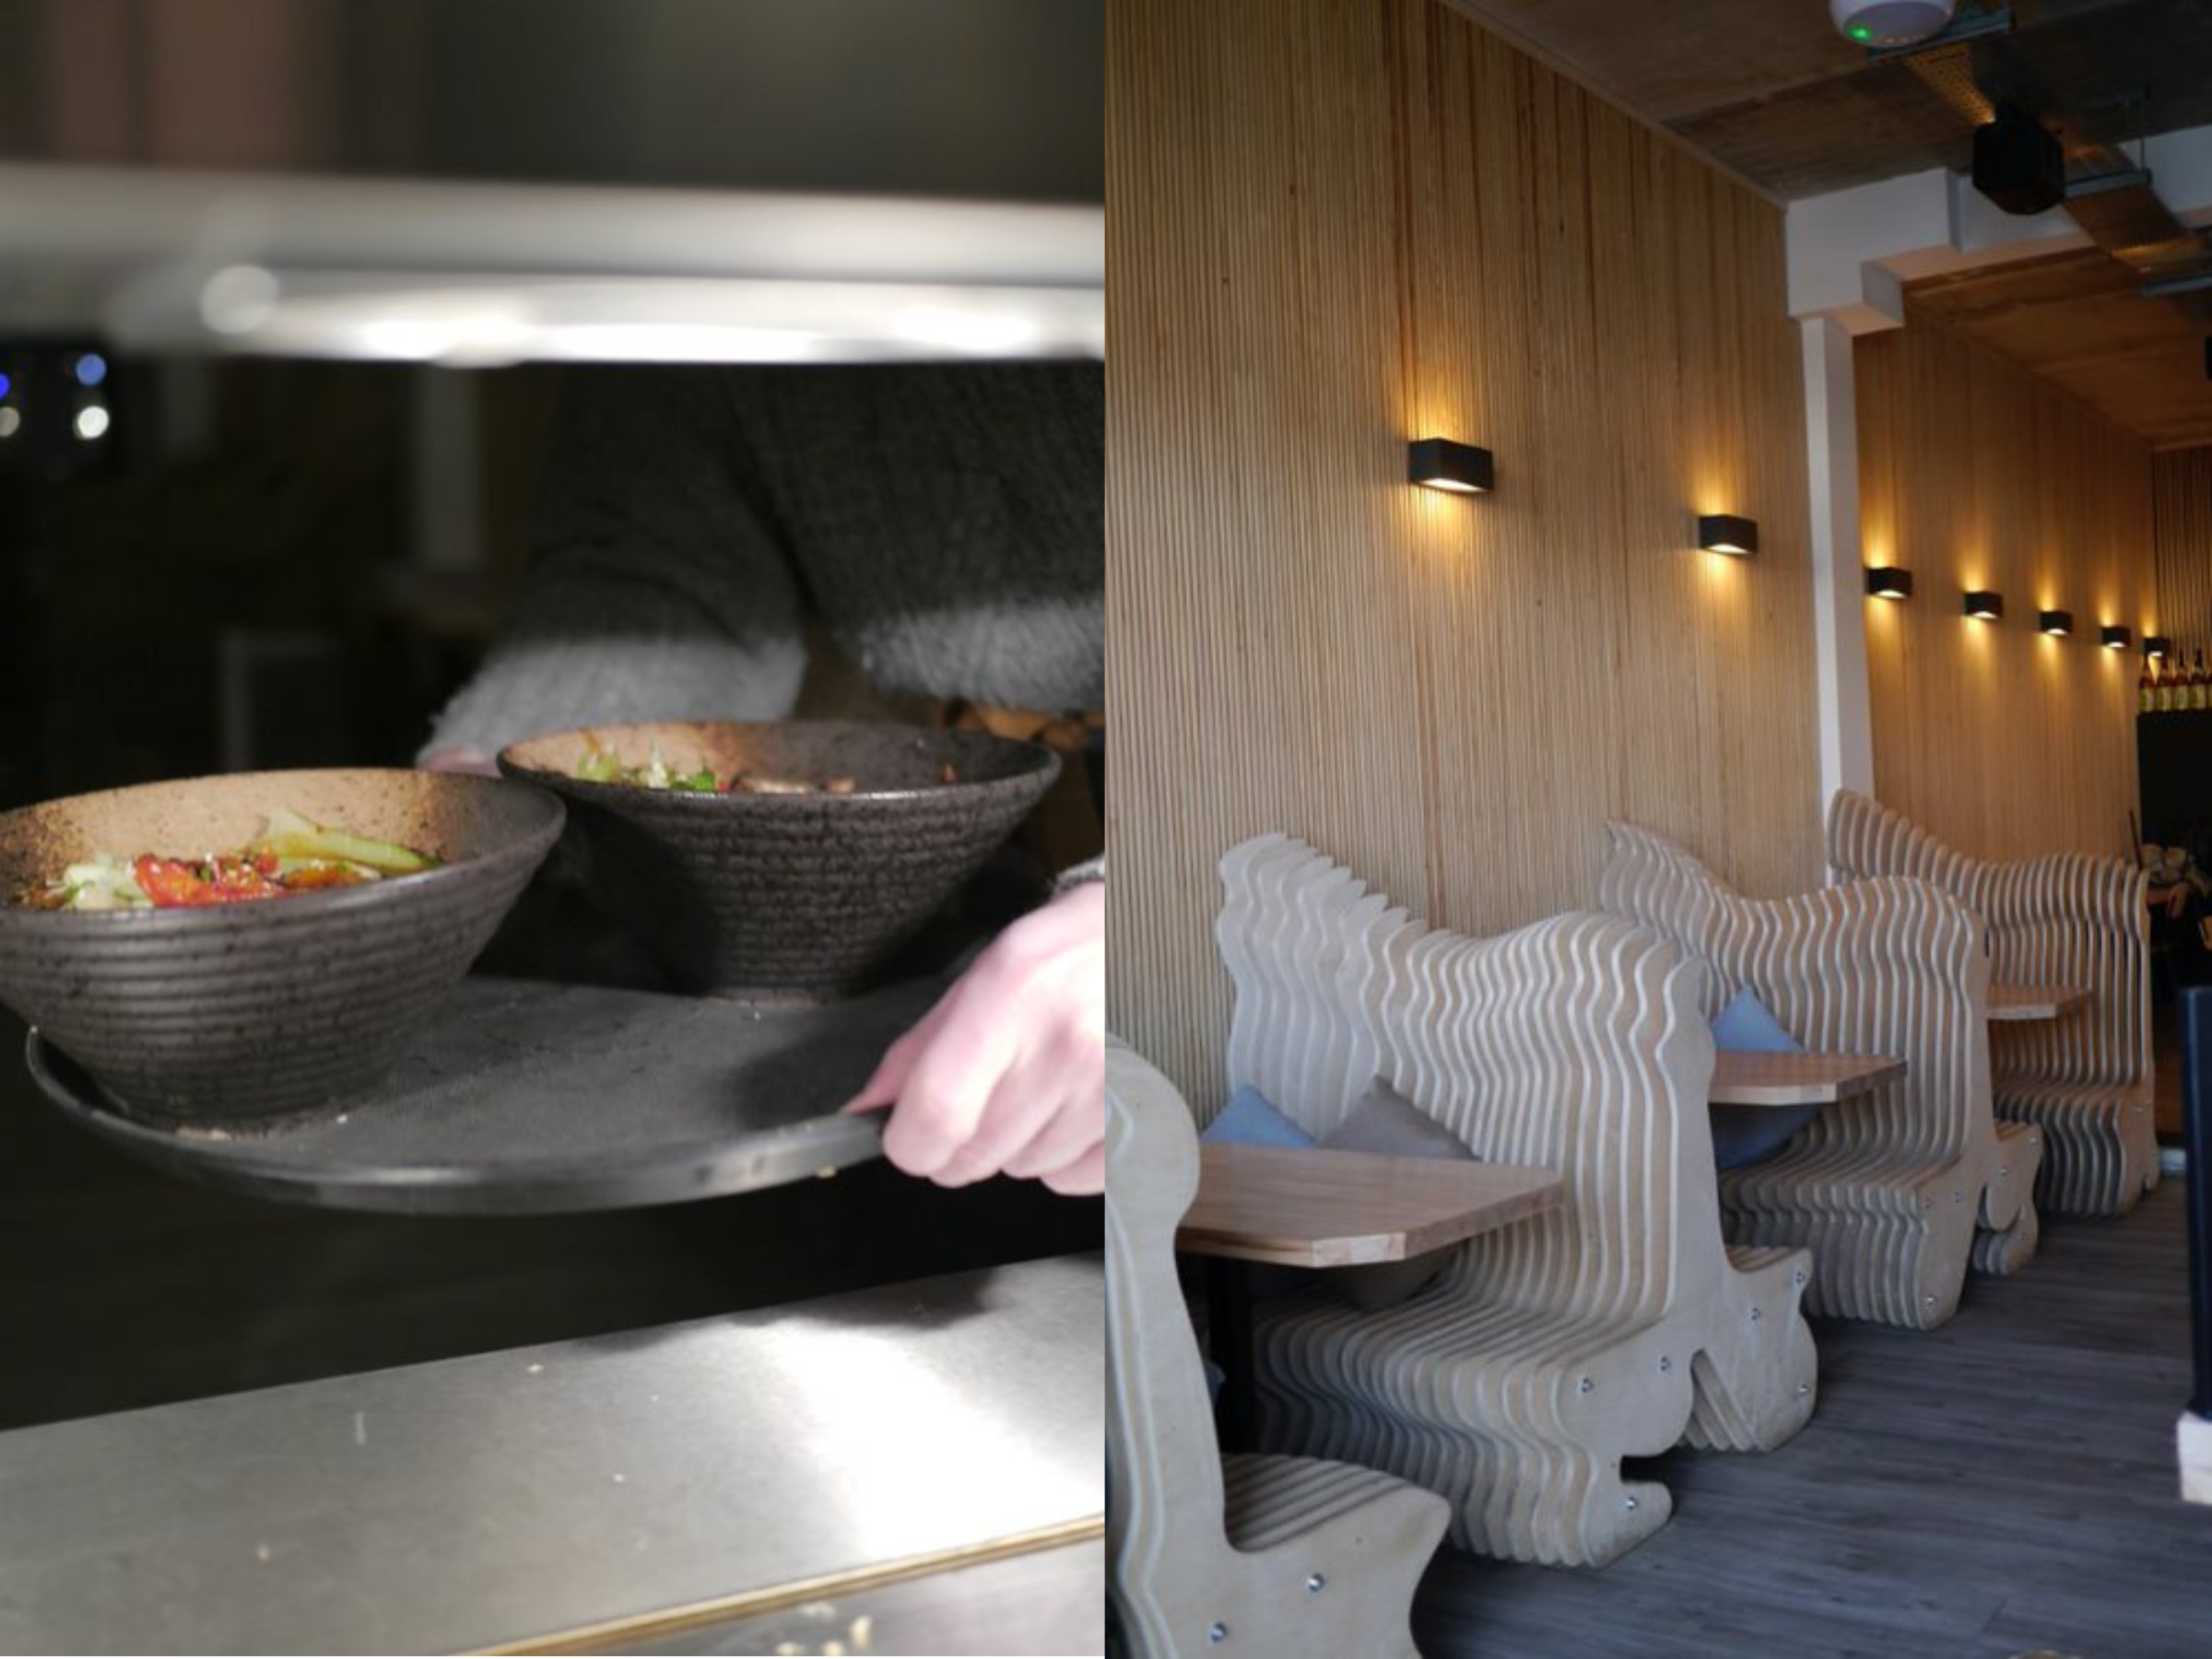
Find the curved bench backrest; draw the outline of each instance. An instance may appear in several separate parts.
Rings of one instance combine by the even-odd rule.
[[[1754,900],[1734,893],[1686,850],[1648,830],[1618,822],[1607,825],[1608,851],[1599,885],[1601,907],[1652,927],[1708,965],[1707,1011],[1714,1014],[1738,989],[1748,985],[1784,1028],[1811,1050],[1845,1053],[1889,1053],[1907,1062],[1906,1075],[1841,1112],[1822,1112],[1801,1132],[1814,1146],[1877,1144],[1939,1159],[1965,1151],[1991,1120],[1991,1084],[1984,1026],[1989,967],[1981,947],[1979,924],[1962,903],[1928,881],[1902,877],[1860,880],[1777,900]]]
[[[1478,1277],[1488,1298],[1615,1316],[1658,1317],[1679,1295],[1683,1262],[1719,1262],[1718,1206],[1705,1098],[1712,1072],[1712,1038],[1698,1009],[1697,970],[1654,935],[1618,918],[1570,912],[1487,941],[1423,926],[1304,843],[1272,835],[1233,848],[1221,863],[1226,899],[1216,931],[1237,993],[1229,1049],[1230,1087],[1253,1086],[1318,1139],[1335,1127],[1378,1075],[1488,1159],[1558,1169],[1568,1183],[1560,1208],[1469,1241],[1453,1271]]]
[[[1168,1080],[1128,1048],[1111,1044],[1106,1064],[1109,1530],[1117,1609],[1141,1652],[1174,1652],[1161,1606],[1182,1605],[1227,1563],[1223,1478],[1204,1373],[1173,1263],[1173,1233],[1197,1189],[1199,1163],[1195,1131],[1187,1108]]]
[[[1983,861],[1951,849],[1901,815],[1852,791],[1838,791],[1827,820],[1830,868],[1845,877],[1901,875],[1930,880],[1962,900],[1988,927],[1993,977],[1999,982],[2025,985],[2074,985],[2090,991],[2088,1006],[2057,1020],[1999,1023],[1991,1029],[1993,1058],[1999,1075],[2072,1084],[2147,1086],[2151,1076],[2147,877],[2125,860],[2062,853],[2016,861]]]

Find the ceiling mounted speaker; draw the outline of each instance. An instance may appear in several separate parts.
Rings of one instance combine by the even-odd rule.
[[[2006,212],[2017,215],[2035,215],[2049,211],[2064,200],[2065,192],[2064,150],[2057,136],[2016,105],[1999,103],[1993,120],[1974,129],[1971,178],[1975,188]]]
[[[1830,14],[1838,30],[1854,43],[1877,49],[1912,45],[1939,34],[1949,25],[1955,9],[1955,0],[1830,0]]]

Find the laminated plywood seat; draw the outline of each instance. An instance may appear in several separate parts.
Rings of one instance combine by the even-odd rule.
[[[1413,1591],[1445,1528],[1441,1499],[1372,1469],[1290,1456],[1218,1456],[1206,1387],[1172,1262],[1173,1233],[1198,1184],[1198,1149],[1190,1110],[1164,1076],[1118,1042],[1107,1056],[1110,1589],[1116,1618],[1131,1659],[1170,1659],[1204,1653],[1378,1655],[1378,1659],[1415,1659],[1408,1618]]]
[[[1703,965],[1702,1005],[1710,1015],[1747,985],[1798,1041],[1821,1053],[1895,1056],[1907,1064],[1903,1077],[1820,1112],[1771,1159],[1723,1174],[1719,1188],[1730,1238],[1740,1243],[1806,1245],[1815,1254],[1812,1312],[1928,1329],[1955,1312],[1970,1264],[1995,1273],[2014,1271],[2033,1254],[2039,1228],[2031,1194],[2041,1148],[2038,1131],[1997,1123],[1993,1113],[1986,1015],[1989,971],[1976,918],[1955,898],[1929,882],[1907,877],[1858,880],[1778,900],[1751,900],[1732,891],[1685,849],[1639,826],[1609,824],[1600,907],[1658,930]]]
[[[2103,1218],[2125,1214],[2159,1180],[2150,1036],[2147,876],[2125,860],[2065,853],[2013,861],[1981,861],[1949,848],[1901,815],[1853,792],[1841,791],[1831,804],[1828,825],[1829,864],[1843,877],[1905,875],[1929,880],[1960,899],[1987,926],[1993,978],[2003,984],[2081,987],[2088,1002],[2051,1020],[1998,1022],[1990,1031],[1994,1110],[2000,1119],[2035,1126],[2045,1141],[2035,1201],[2046,1214]]]
[[[1661,1483],[1623,1480],[1621,1459],[1690,1445],[1762,1451],[1790,1439],[1813,1409],[1817,1356],[1800,1309],[1810,1260],[1801,1249],[1726,1250],[1721,1236],[1705,1099],[1714,1050],[1697,1002],[1697,971],[1671,944],[1618,918],[1570,913],[1487,941],[1425,927],[1302,842],[1269,835],[1230,850],[1218,940],[1237,993],[1229,1052],[1231,1087],[1252,1086],[1317,1137],[1325,1136],[1374,1077],[1381,1077],[1488,1159],[1557,1169],[1567,1182],[1560,1207],[1464,1242],[1430,1287],[1394,1310],[1361,1312],[1322,1287],[1259,1305],[1256,1364],[1265,1444],[1387,1469],[1450,1498],[1455,1542],[1489,1555],[1560,1564],[1603,1565],[1666,1522],[1672,1500]]]

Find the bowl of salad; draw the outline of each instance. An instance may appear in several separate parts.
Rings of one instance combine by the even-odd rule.
[[[1058,774],[1060,759],[1048,747],[978,732],[873,723],[789,721],[770,723],[665,723],[605,727],[541,736],[511,746],[498,757],[503,773],[562,795],[594,892],[642,932],[682,987],[704,994],[769,1002],[820,1002],[857,991],[1008,838]]]
[[[406,1036],[459,980],[559,835],[565,811],[557,797],[504,780],[391,770],[344,769],[231,774],[105,790],[0,814],[0,1000],[84,1067],[129,1115],[169,1124],[264,1128],[354,1094],[373,1081]]]

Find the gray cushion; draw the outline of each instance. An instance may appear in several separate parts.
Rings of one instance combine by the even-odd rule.
[[[1339,1125],[1319,1143],[1323,1148],[1404,1157],[1444,1158],[1477,1161],[1477,1156],[1451,1131],[1427,1115],[1378,1076]],[[1402,1261],[1329,1269],[1322,1276],[1333,1288],[1362,1311],[1375,1312],[1399,1305],[1421,1290],[1448,1263],[1453,1246]]]

